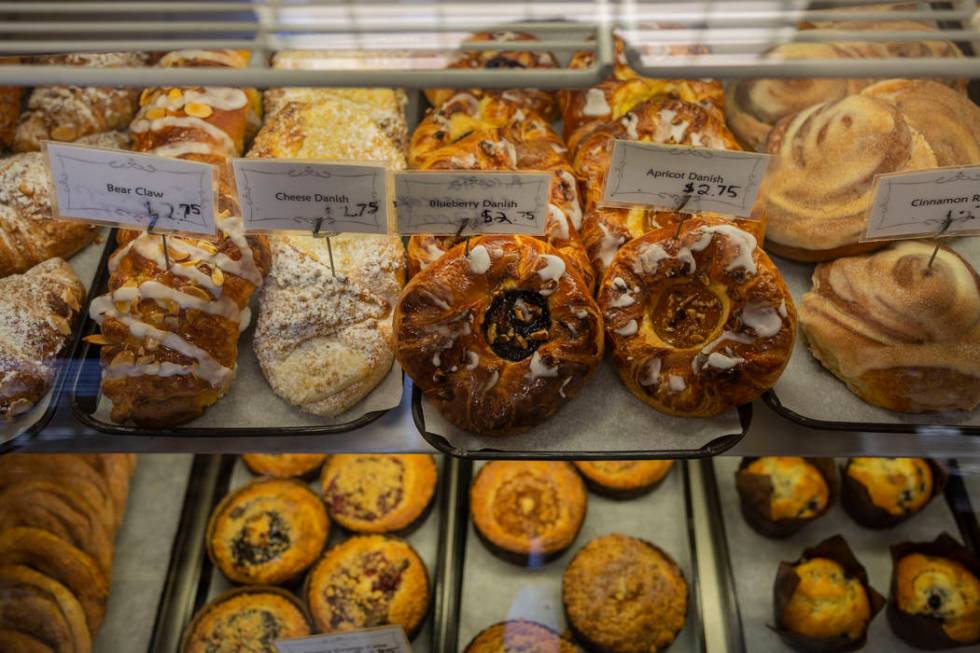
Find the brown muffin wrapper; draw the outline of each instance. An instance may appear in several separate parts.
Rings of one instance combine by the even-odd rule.
[[[637,498],[651,493],[660,486],[673,471],[673,467],[665,474],[660,478],[650,484],[627,489],[617,488],[610,487],[602,484],[583,473],[576,468],[576,470],[582,478],[588,490],[593,493],[613,500],[622,501]]]
[[[473,527],[478,538],[494,556],[504,561],[518,566],[530,568],[538,568],[561,557],[575,542],[585,522],[584,518],[567,546],[555,551],[546,553],[536,552],[524,553],[503,548],[485,536],[474,523]]]
[[[742,473],[744,469],[759,457],[746,457],[741,460],[736,476],[736,485],[740,498],[741,512],[749,526],[759,534],[774,539],[785,538],[828,512],[836,501],[839,493],[839,479],[833,458],[804,458],[805,461],[817,468],[828,484],[828,502],[822,511],[810,518],[793,518],[773,520],[770,516],[770,509],[773,486],[769,477],[755,474]]]
[[[978,642],[960,642],[953,639],[944,631],[942,620],[925,615],[908,613],[900,609],[897,604],[897,579],[895,571],[898,561],[907,555],[917,553],[953,560],[963,565],[980,579],[980,559],[950,535],[944,532],[930,542],[903,542],[890,546],[893,568],[887,614],[888,622],[893,632],[900,638],[912,646],[926,650],[940,650],[974,645]]]
[[[856,558],[846,541],[841,535],[835,535],[812,547],[806,548],[799,559],[792,563],[780,562],[773,588],[773,602],[775,626],[769,626],[790,648],[807,653],[827,653],[858,650],[866,644],[868,627],[878,613],[885,605],[886,599],[869,585],[867,571]],[[816,638],[803,635],[790,630],[783,625],[782,617],[791,598],[800,583],[800,579],[793,567],[806,560],[820,557],[832,560],[841,565],[848,576],[858,579],[865,590],[869,601],[870,611],[868,625],[859,638],[853,639],[844,637],[824,638]]]
[[[563,613],[568,630],[571,634],[573,641],[590,653],[623,653],[619,650],[603,646],[592,640],[576,626],[570,615],[563,599],[562,603]],[[686,626],[687,612],[690,608],[690,588],[682,569],[670,555],[658,546],[642,538],[633,537],[656,551],[673,566],[677,574],[683,579],[688,599],[684,617],[684,623]],[[679,635],[683,631],[683,627],[674,634],[674,639],[666,646],[659,649],[658,653],[665,651],[673,645]],[[570,565],[574,561],[574,557],[568,564]]]
[[[847,460],[840,468],[841,490],[841,501],[844,508],[854,521],[865,527],[875,529],[883,529],[892,527],[910,518],[927,507],[934,498],[942,493],[948,478],[948,472],[943,465],[932,459],[925,459],[933,473],[933,489],[929,501],[918,510],[899,515],[893,515],[886,510],[874,504],[869,493],[864,485],[847,474]]]

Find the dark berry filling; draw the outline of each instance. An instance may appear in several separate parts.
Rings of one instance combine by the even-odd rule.
[[[539,346],[548,340],[551,322],[547,299],[537,292],[521,290],[509,290],[495,294],[485,314],[482,327],[484,336],[495,353],[502,358],[516,362],[531,356]]]

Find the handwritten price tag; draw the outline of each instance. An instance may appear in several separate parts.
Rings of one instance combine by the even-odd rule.
[[[610,206],[652,205],[658,208],[688,212],[711,211],[744,218],[752,217],[752,208],[771,157],[760,153],[673,146],[617,140],[614,145],[613,155],[604,190],[603,203]]]
[[[413,653],[403,629],[399,626],[386,626],[353,632],[326,634],[297,639],[276,641],[275,645],[280,653]]]
[[[53,181],[55,212],[60,218],[115,225],[165,232],[187,232],[211,235],[216,231],[214,219],[215,195],[214,168],[209,164],[115,150],[48,142],[45,147]]]
[[[543,235],[548,214],[549,187],[551,176],[546,173],[486,172],[395,172],[395,186],[398,232],[405,234],[425,233],[473,235],[478,234],[510,234]]]
[[[233,163],[246,231],[253,232],[282,230],[367,233],[383,234],[389,232],[387,190],[387,171],[384,165],[308,162],[294,160],[236,159]]]
[[[941,234],[946,236],[973,234],[980,234],[980,166],[963,166],[881,175],[876,179],[876,186],[869,212],[864,241],[916,238]]]

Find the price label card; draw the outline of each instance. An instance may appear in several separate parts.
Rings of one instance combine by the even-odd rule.
[[[45,146],[53,183],[55,212],[61,218],[121,226],[165,232],[187,232],[211,235],[215,233],[215,191],[214,168],[209,164],[116,150],[48,142]]]
[[[625,206],[648,205],[663,209],[687,212],[711,211],[749,219],[771,156],[759,153],[675,146],[617,140],[614,145],[613,155],[604,190],[603,203],[610,206]]]
[[[255,232],[282,230],[367,233],[384,234],[389,232],[387,190],[387,168],[382,164],[362,164],[306,162],[296,160],[236,159],[233,163],[246,231]]]
[[[548,200],[551,175],[547,173],[483,172],[462,172],[395,172],[395,186],[398,232],[405,234],[425,233],[473,235],[478,234],[509,234],[544,235],[548,213]]]
[[[279,653],[413,653],[403,629],[399,626],[386,626],[353,632],[325,634],[302,638],[274,642]]]
[[[940,234],[951,235],[980,234],[980,166],[964,166],[880,175],[876,182],[863,241],[916,238]]]

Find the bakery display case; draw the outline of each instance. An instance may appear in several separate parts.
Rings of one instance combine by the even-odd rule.
[[[980,11],[975,1],[884,3],[861,0],[363,2],[252,0],[64,2],[0,2],[0,653],[353,650],[338,634],[395,638],[370,649],[454,652],[847,651],[973,650],[980,646],[980,275]]]

